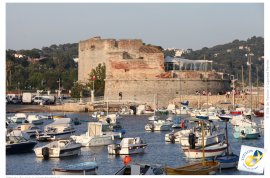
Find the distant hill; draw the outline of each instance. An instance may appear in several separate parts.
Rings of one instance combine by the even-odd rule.
[[[189,50],[189,53],[182,54],[181,58],[191,59],[194,60],[198,60],[205,59],[213,61],[213,68],[214,70],[232,74],[236,76],[238,75],[239,80],[241,81],[241,70],[242,64],[244,69],[244,78],[247,83],[248,79],[248,74],[247,59],[246,54],[253,53],[254,55],[252,58],[252,80],[255,85],[256,81],[256,65],[258,68],[258,73],[259,83],[263,85],[264,79],[264,38],[255,36],[250,38],[245,41],[235,40],[230,43],[219,45],[209,48],[205,47],[199,50]],[[175,54],[172,52],[166,50],[165,55],[170,55]]]
[[[6,73],[7,89],[15,90],[16,89],[24,90],[29,89],[58,89],[57,79],[61,78],[61,87],[67,90],[71,89],[78,77],[77,78],[78,73],[77,64],[73,59],[78,57],[78,43],[69,44],[53,45],[47,47],[43,47],[42,49],[22,50],[14,51],[16,50],[6,50]],[[247,64],[247,57],[244,55],[248,53],[253,53],[252,62],[253,62],[252,69],[252,74],[253,82],[256,83],[256,66],[258,66],[260,84],[263,84],[264,78],[264,38],[255,36],[245,41],[234,40],[234,41],[230,43],[219,45],[209,48],[205,47],[200,50],[192,51],[194,50],[190,49],[180,57],[195,60],[205,59],[213,60],[213,67],[215,70],[228,73],[233,74],[241,80],[241,66],[244,65],[244,73],[246,83],[248,79]],[[164,50],[164,54],[173,56],[175,51]],[[159,49],[163,49],[160,46]]]
[[[23,90],[30,89],[58,89],[58,85],[57,80],[61,77],[61,87],[68,90],[72,87],[75,81],[77,81],[77,64],[73,59],[78,57],[78,43],[69,44],[53,45],[47,47],[43,47],[42,49],[22,50],[15,51],[15,50],[6,50],[6,56],[7,88],[12,90],[17,89]]]

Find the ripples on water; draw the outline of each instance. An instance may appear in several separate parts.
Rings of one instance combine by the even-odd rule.
[[[6,175],[51,175],[53,168],[77,163],[93,161],[95,157],[99,167],[97,173],[101,175],[111,175],[124,166],[123,165],[122,160],[124,156],[119,156],[109,155],[107,152],[107,146],[103,146],[99,147],[82,147],[80,156],[76,156],[63,158],[55,158],[47,160],[43,160],[42,158],[36,158],[34,152],[32,153],[9,155],[6,156]],[[127,132],[125,137],[140,137],[147,142],[148,146],[146,149],[144,154],[132,155],[132,161],[136,163],[161,164],[174,167],[186,164],[190,162],[183,157],[184,155],[181,150],[179,144],[166,143],[164,139],[165,134],[171,131],[155,132],[145,132],[144,127],[148,122],[148,116],[124,116],[124,118],[120,121],[122,125]],[[264,139],[263,135],[259,139],[253,140],[238,140],[233,138],[231,125],[229,124],[229,139],[232,150],[234,153],[239,155],[240,151],[241,145],[246,145],[258,147],[264,147]],[[70,113],[66,115],[71,118],[78,118],[81,120],[87,120],[90,116],[86,113]],[[77,130],[75,134],[78,135],[87,131],[87,122],[83,122],[81,125],[75,126],[76,130]],[[224,174],[228,175],[235,174],[251,174],[246,172],[240,172],[235,169],[229,169],[217,174]],[[35,146],[38,147],[47,143],[45,143],[40,142]],[[45,125],[53,121],[46,121]],[[221,123],[220,126],[223,127],[225,123]]]

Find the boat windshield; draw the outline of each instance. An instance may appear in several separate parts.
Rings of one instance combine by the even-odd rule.
[[[108,125],[102,125],[102,132],[105,132],[110,131],[110,126]]]
[[[7,136],[7,141],[12,142],[16,142],[14,143],[19,142],[24,142],[28,141],[28,140],[21,136],[9,136],[8,138]]]

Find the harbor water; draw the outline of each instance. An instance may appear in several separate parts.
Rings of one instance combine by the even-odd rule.
[[[36,157],[34,152],[30,153],[6,155],[6,175],[51,175],[53,167],[54,168],[77,163],[93,161],[95,159],[98,165],[98,169],[97,174],[102,175],[113,175],[118,170],[123,167],[123,156],[108,155],[107,146],[101,146],[99,147],[81,147],[81,155],[63,158],[54,158],[47,160]],[[144,154],[131,155],[133,163],[158,164],[174,167],[186,164],[195,160],[186,159],[179,144],[166,143],[164,138],[165,134],[171,131],[153,132],[146,132],[144,127],[148,122],[148,116],[144,115],[145,116],[123,116],[123,119],[119,120],[126,132],[125,137],[141,137],[148,145]],[[231,124],[228,124],[229,141],[231,148],[234,153],[239,155],[241,147],[241,145],[246,145],[264,148],[264,133],[258,139],[246,140],[237,139],[233,138]],[[75,126],[76,130],[75,135],[84,134],[87,130],[87,121],[91,121],[88,113],[70,113],[66,116],[72,118],[77,118],[82,121],[80,125]],[[240,175],[253,174],[246,172],[240,172],[235,168],[219,172],[216,174],[229,175]],[[43,129],[44,125],[52,122],[52,120],[47,120],[41,127]],[[40,142],[35,146],[38,147],[48,143]],[[220,127],[225,127],[225,123],[220,122]],[[258,118],[254,119],[259,122]]]

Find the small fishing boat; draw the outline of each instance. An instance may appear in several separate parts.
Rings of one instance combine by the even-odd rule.
[[[174,131],[168,134],[165,134],[165,141],[175,143],[173,142],[178,142],[180,143],[182,148],[184,148],[189,147],[191,142],[195,141],[195,148],[199,148],[202,147],[202,141],[203,143],[201,130],[202,130],[201,126],[197,125],[192,129],[186,129],[175,132]],[[218,125],[214,125],[212,121],[205,120],[204,139],[204,146],[209,146],[217,144],[222,142],[223,141],[225,136],[224,131],[219,128]],[[197,123],[198,118],[195,122]]]
[[[146,125],[145,128],[146,131],[167,131],[171,130],[171,126],[173,125],[172,122],[167,121],[163,120],[159,120],[157,121],[153,121],[155,122]]]
[[[69,156],[78,155],[81,153],[81,144],[77,143],[76,143],[72,140],[59,140],[50,143],[44,146],[40,147],[34,149],[36,156],[42,158],[46,159],[51,158],[57,158]]]
[[[234,154],[227,154],[223,156],[218,156],[216,159],[216,161],[220,162],[220,168],[222,169],[226,169],[233,168],[237,167],[239,159],[239,156]]]
[[[88,131],[84,134],[77,136],[74,135],[70,137],[73,139],[78,143],[82,144],[82,146],[102,146],[112,144],[114,140],[114,136],[111,132],[111,136],[109,133],[103,135],[103,133],[102,129],[103,123],[99,122],[92,122],[88,123]]]
[[[204,150],[205,157],[208,158],[215,157],[221,155],[225,152],[227,148],[227,144],[223,143],[219,143],[214,145],[205,147]],[[203,152],[202,148],[198,149],[198,148],[193,149],[195,146],[195,144],[193,148],[184,148],[183,151],[186,157],[188,158],[195,159],[202,158],[203,156]]]
[[[30,141],[25,138],[21,136],[6,136],[6,153],[8,154],[12,154],[23,153],[32,152],[33,150],[33,149],[37,143],[38,142],[32,141]]]
[[[220,163],[215,161],[205,161],[205,153],[204,142],[202,142],[202,162],[196,163],[191,164],[175,168],[167,167],[166,166],[165,170],[168,175],[204,175],[215,174],[218,169],[220,165]],[[204,140],[204,121],[200,121],[202,130],[202,140]],[[196,145],[193,143],[192,147],[194,147]]]
[[[109,154],[118,155],[125,155],[134,154],[143,153],[145,149],[147,146],[147,144],[142,141],[139,137],[134,137],[136,138],[123,138],[120,144],[116,144],[108,145],[108,152]]]
[[[167,167],[166,166],[165,170],[167,174],[168,175],[210,175],[214,174],[218,171],[220,164],[219,162],[211,161],[205,161],[207,162],[203,162],[187,165],[180,167],[175,168]]]
[[[216,161],[220,162],[220,168],[223,169],[233,168],[237,167],[239,158],[239,156],[229,152],[229,145],[228,132],[228,128],[227,124],[228,122],[231,118],[229,117],[225,118],[227,117],[222,117],[222,120],[225,121],[226,125],[225,129],[226,131],[226,144],[228,145],[225,155],[218,156],[216,159]]]
[[[69,165],[57,168],[52,169],[52,174],[55,175],[94,175],[98,174],[96,172],[98,168],[98,166],[96,162],[84,162],[82,163]]]
[[[253,127],[252,125],[238,125],[234,126],[233,134],[234,138],[241,139],[258,139],[256,138],[260,137],[260,133],[257,127]]]

